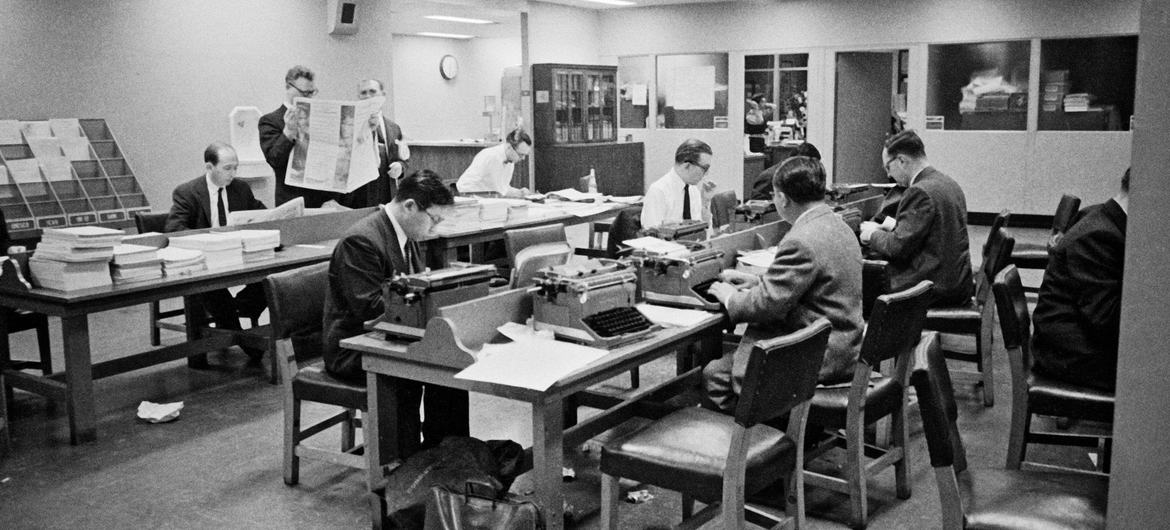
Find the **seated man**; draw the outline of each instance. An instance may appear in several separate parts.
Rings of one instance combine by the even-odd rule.
[[[323,355],[326,371],[336,377],[357,383],[365,383],[365,373],[361,365],[361,352],[339,347],[340,340],[364,333],[363,323],[384,314],[383,283],[397,274],[421,272],[424,266],[416,241],[430,233],[449,211],[455,201],[450,190],[432,171],[422,170],[402,179],[393,200],[349,228],[336,246],[330,264],[323,327]],[[397,396],[399,429],[403,443],[399,450],[404,457],[419,449],[419,435],[421,427],[425,446],[435,446],[446,436],[468,434],[468,392],[432,385],[424,385],[415,381],[395,380],[394,387]],[[426,423],[420,426],[419,409],[420,399],[424,402]]]
[[[265,205],[254,197],[252,190],[246,182],[234,180],[239,161],[234,148],[224,142],[214,142],[206,148],[204,154],[205,174],[177,186],[172,195],[173,203],[166,222],[165,231],[170,232],[226,226],[228,213],[235,211],[265,209]],[[217,328],[240,330],[239,318],[256,318],[266,309],[266,301],[262,283],[254,283],[246,286],[233,298],[227,289],[212,291],[190,297],[212,316]],[[244,350],[255,363],[263,354],[263,350],[243,346]]]
[[[643,200],[643,207],[641,215],[641,224],[643,228],[657,227],[665,223],[696,219],[709,220],[709,214],[705,202],[714,187],[714,183],[710,181],[703,181],[713,162],[713,153],[711,147],[704,142],[696,139],[687,139],[676,149],[674,166],[668,173],[650,185]]]
[[[751,200],[772,200],[772,179],[778,169],[784,160],[760,172],[754,181],[752,189]],[[811,142],[804,142],[798,146],[791,156],[806,156],[817,160],[821,160],[821,155],[818,149]]]
[[[819,161],[806,157],[791,157],[781,164],[773,180],[775,203],[779,214],[793,226],[780,241],[772,264],[762,277],[733,270],[724,270],[708,291],[724,305],[732,322],[752,322],[736,351],[711,362],[704,369],[704,383],[710,403],[723,412],[734,410],[751,347],[755,340],[793,332],[822,317],[828,318],[833,326],[824,361],[818,376],[820,383],[837,383],[849,380],[862,343],[862,256],[855,235],[824,201],[825,170]]]
[[[868,221],[861,222],[860,239],[877,259],[888,260],[892,291],[907,290],[923,280],[933,281],[934,306],[953,306],[967,304],[974,294],[974,287],[967,228],[967,213],[964,193],[956,182],[930,165],[921,138],[912,130],[905,130],[887,139],[882,154],[885,170],[900,186],[906,188],[898,204],[894,226]]]
[[[1052,248],[1033,316],[1034,327],[1033,350],[1036,370],[1057,379],[1110,391],[1115,389],[1118,352],[1121,300],[1130,172],[1126,170],[1121,181],[1120,192],[1110,200],[1089,210]]]

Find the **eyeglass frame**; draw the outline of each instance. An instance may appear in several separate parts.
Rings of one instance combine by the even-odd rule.
[[[310,98],[314,97],[319,91],[319,90],[315,88],[312,90],[307,92],[301,89],[294,84],[290,83],[286,83],[286,86],[295,90],[303,97]]]
[[[425,209],[420,210],[429,217],[433,227],[446,220],[442,217],[437,217],[430,213],[429,208]]]
[[[895,161],[900,160],[897,154],[888,160],[883,163],[884,170],[888,175],[890,172],[890,165]]]

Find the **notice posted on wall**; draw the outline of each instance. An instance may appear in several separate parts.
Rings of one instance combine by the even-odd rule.
[[[348,193],[377,178],[379,161],[374,143],[374,135],[370,118],[379,112],[384,102],[384,96],[356,101],[338,101],[298,98],[294,100],[297,140],[289,160],[285,181],[289,185],[318,190]]]

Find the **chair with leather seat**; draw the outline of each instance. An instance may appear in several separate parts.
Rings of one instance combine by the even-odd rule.
[[[1081,201],[1078,197],[1068,194],[1063,194],[1060,200],[1054,216],[1049,240],[1042,244],[1018,242],[1011,256],[1011,263],[1022,269],[1037,269],[1044,270],[1047,266],[1049,252],[1064,234],[1070,229],[1077,219]],[[1026,291],[1037,291],[1039,287],[1025,287]]]
[[[1041,415],[1079,419],[1111,424],[1113,420],[1115,393],[1058,380],[1032,370],[1032,358],[1030,350],[1031,324],[1024,290],[1016,266],[1010,264],[996,276],[993,285],[1003,334],[1012,374],[1012,420],[1008,447],[1006,468],[1019,469],[1025,460],[1027,444],[1067,445],[1085,447],[1103,447],[1099,467],[1107,473],[1112,434],[1084,434],[1072,432],[1033,431],[1032,415]],[[1072,468],[1028,461],[1029,466],[1079,471]]]
[[[991,279],[1008,264],[1015,240],[1005,227],[990,231],[984,250],[982,263],[975,275],[975,295],[968,303],[961,306],[931,308],[927,313],[925,329],[938,331],[942,333],[975,336],[975,349],[972,353],[950,349],[944,350],[948,358],[976,364],[976,370],[952,370],[955,376],[982,388],[984,406],[994,406],[994,381],[993,360],[995,317],[994,297],[991,292]]]
[[[1024,471],[1009,469],[967,469],[965,454],[956,424],[957,417],[945,359],[940,350],[937,335],[931,332],[923,341],[926,348],[919,349],[925,362],[918,363],[910,376],[919,404],[931,465],[934,469],[941,507],[941,519],[938,524],[927,525],[945,530],[1022,528],[1079,529],[1105,528],[1108,481],[1106,477],[1069,473]]]
[[[39,369],[45,376],[53,373],[48,320],[46,315],[29,311],[0,308],[3,313],[0,323],[3,327],[0,331],[0,362],[0,370],[5,368],[17,370],[32,369]],[[28,330],[35,330],[37,341],[39,357],[38,361],[12,359],[8,338],[12,334]],[[0,211],[0,255],[7,256],[10,244],[4,212]],[[0,385],[0,391],[9,392],[5,386]]]
[[[185,324],[165,321],[167,319],[185,315],[182,307],[162,312],[159,300],[149,301],[150,344],[154,346],[161,345],[161,328],[180,332],[185,332]],[[161,233],[165,231],[166,221],[169,215],[167,212],[159,213],[137,212],[135,216],[135,223],[138,233],[156,232]]]
[[[864,319],[868,320],[878,297],[890,292],[891,282],[888,267],[888,261],[880,260],[863,259],[862,278],[862,314]]]
[[[366,386],[337,379],[326,373],[321,356],[322,326],[325,294],[328,284],[328,262],[270,275],[264,281],[275,347],[274,360],[280,365],[284,400],[283,473],[285,484],[292,485],[298,484],[300,458],[310,458],[361,469],[367,468],[360,445],[355,445],[355,429],[362,425],[355,411],[367,409]],[[301,404],[308,401],[341,407],[342,411],[310,426],[301,426]],[[302,444],[307,439],[335,425],[341,425],[340,452]]]
[[[809,462],[842,443],[838,431],[845,430],[844,443],[846,454],[845,476],[840,477],[814,471],[805,466],[805,483],[845,493],[850,496],[851,514],[850,527],[863,528],[867,521],[867,478],[892,465],[895,469],[896,493],[899,499],[910,498],[910,486],[906,442],[908,437],[906,417],[908,378],[914,350],[919,341],[926,312],[931,299],[932,282],[924,280],[912,288],[878,297],[866,329],[859,357],[854,366],[853,377],[849,384],[818,387],[810,404],[809,420],[810,428],[824,429],[833,435],[808,454]],[[886,448],[866,447],[864,436],[866,427],[886,417],[891,417],[890,445]],[[881,362],[893,359],[892,370],[878,376],[874,373]],[[883,453],[869,462],[865,461],[867,452],[879,451]]]
[[[536,227],[507,230],[504,235],[505,245],[512,269],[510,287],[515,288],[530,285],[536,272],[545,267],[565,264],[573,253],[573,249],[567,241],[564,226],[559,224]]]
[[[629,249],[622,242],[626,240],[636,238],[642,228],[640,218],[642,210],[641,205],[620,210],[615,217],[607,239],[606,256],[610,258],[619,258]]]
[[[712,195],[710,199],[711,225],[716,228],[719,228],[729,224],[733,221],[735,213],[735,209],[739,202],[734,190],[724,190]]]
[[[756,492],[781,478],[785,478],[785,524],[794,522],[797,529],[804,527],[804,499],[803,476],[798,466],[804,455],[803,435],[808,413],[808,401],[812,396],[832,325],[823,317],[800,331],[754,343],[734,416],[698,407],[687,407],[671,413],[634,432],[604,444],[600,458],[602,477],[602,528],[618,528],[619,477],[680,491],[683,495],[682,512],[685,527],[694,528],[718,516],[724,529],[744,528],[745,517],[780,516],[762,507],[745,505],[745,495]],[[783,432],[765,423],[786,414],[789,418]],[[693,513],[695,499],[708,505],[698,513]]]

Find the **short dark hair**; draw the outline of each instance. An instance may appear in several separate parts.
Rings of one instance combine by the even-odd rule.
[[[797,147],[793,155],[794,156],[806,156],[818,160],[822,159],[821,153],[819,151],[811,142],[804,142]]]
[[[441,206],[454,204],[454,197],[451,190],[444,184],[438,174],[428,169],[424,169],[415,172],[400,181],[393,202],[402,202],[408,199],[413,199],[418,206],[424,210],[434,206]]]
[[[926,156],[925,148],[923,142],[916,132],[912,129],[906,129],[886,139],[884,146],[889,156],[893,157],[900,154],[908,156],[912,158],[921,158]]]
[[[506,141],[513,147],[517,147],[520,143],[524,143],[532,147],[533,142],[530,136],[522,128],[516,128],[509,132],[506,137]]]
[[[205,163],[210,163],[213,165],[218,165],[220,160],[220,153],[226,150],[234,150],[233,146],[221,141],[216,141],[207,146],[204,152],[203,158]]]
[[[306,79],[309,81],[314,81],[314,73],[307,67],[300,65],[295,65],[288,70],[285,77],[286,84],[293,85],[297,78],[302,78]]]
[[[819,160],[805,156],[793,156],[781,163],[772,180],[773,187],[783,193],[789,199],[797,203],[802,204],[824,199],[826,176],[825,168]]]
[[[697,139],[691,138],[686,140],[676,149],[675,158],[675,163],[680,164],[686,162],[694,164],[698,164],[702,154],[714,155],[711,147],[706,143]]]
[[[1131,168],[1127,168],[1122,177],[1121,182],[1121,191],[1128,193],[1129,191],[1130,180]]]

